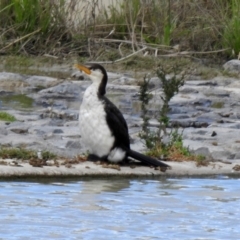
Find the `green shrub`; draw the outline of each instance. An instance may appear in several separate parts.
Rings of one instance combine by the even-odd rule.
[[[149,125],[149,118],[148,111],[149,103],[152,97],[148,92],[149,81],[150,77],[145,77],[143,82],[140,87],[140,96],[139,98],[141,102],[143,123],[141,132],[140,136],[145,142],[146,146],[148,149],[147,154],[156,157],[166,157],[175,160],[179,161],[184,160],[195,160],[199,158],[190,152],[189,148],[188,148],[183,145],[182,133],[180,133],[178,128],[169,128],[169,119],[168,115],[169,109],[169,103],[173,96],[178,93],[180,87],[183,86],[185,73],[177,74],[177,68],[173,69],[174,74],[167,78],[167,72],[163,67],[159,67],[156,72],[157,75],[162,84],[163,91],[163,95],[161,96],[162,102],[162,106],[157,115],[158,120],[159,124],[157,131],[150,130]]]

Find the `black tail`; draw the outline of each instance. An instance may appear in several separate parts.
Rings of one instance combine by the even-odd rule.
[[[154,166],[158,166],[167,168],[170,167],[170,166],[160,161],[148,156],[142,154],[138,152],[132,150],[128,150],[128,156],[140,161],[149,165]]]

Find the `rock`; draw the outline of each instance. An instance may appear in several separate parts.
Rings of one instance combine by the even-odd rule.
[[[59,79],[45,76],[31,76],[29,77],[25,79],[24,78],[24,82],[26,82],[29,87],[33,89],[35,88],[39,89],[37,88],[48,88],[53,86],[57,84],[59,84]]]
[[[189,115],[185,114],[171,114],[170,116],[171,120],[182,119],[188,119],[191,117]]]
[[[69,127],[78,127],[79,125],[79,121],[69,121],[65,123],[64,126]]]
[[[218,85],[217,81],[213,80],[197,80],[195,81],[186,81],[184,85],[187,86],[192,86],[190,87],[197,86],[195,87],[204,86],[216,86]]]
[[[23,80],[27,77],[26,76],[19,74],[7,72],[0,72],[0,83],[2,82],[9,81],[13,82],[17,82],[21,81],[19,82],[25,81]]]
[[[230,95],[230,92],[228,90],[220,89],[213,88],[209,88],[204,90],[204,94],[209,97],[210,96],[214,96],[222,98],[227,97],[231,96]]]
[[[27,86],[28,88],[28,83],[26,83],[24,82],[25,76],[18,74],[6,72],[0,72],[0,87],[1,91],[14,92],[14,91],[18,92],[20,91],[24,91]]]
[[[108,84],[107,87],[107,91],[110,92],[115,92],[127,94],[134,93],[138,93],[139,90],[139,86],[124,85]]]
[[[235,157],[235,153],[231,153],[230,151],[226,150],[222,151],[213,151],[212,154],[213,159],[219,160],[219,159],[223,160],[228,159],[234,159]]]
[[[55,164],[54,160],[47,160],[46,163],[47,166],[53,166]]]
[[[26,134],[28,131],[27,127],[26,129],[20,127],[18,128],[11,128],[10,130],[15,133],[20,134]]]
[[[63,130],[61,129],[54,129],[53,132],[53,134],[59,134],[63,133]]]
[[[219,116],[219,114],[212,112],[208,113],[204,113],[197,117],[196,116],[196,121],[198,122],[202,122],[207,124],[209,125],[215,122],[219,122],[223,119]]]
[[[20,90],[26,92],[26,90],[29,90],[43,88],[47,88],[52,86],[58,84],[59,80],[59,79],[49,77],[45,76],[31,76],[16,74],[15,73],[1,72],[0,75],[0,87],[5,90],[8,89],[13,89],[14,91],[18,91]]]
[[[161,80],[157,77],[152,77],[149,82],[149,89],[158,88],[162,88],[162,84]]]
[[[112,84],[125,85],[135,85],[137,84],[137,80],[134,78],[123,76],[118,79],[113,81],[112,80]]]
[[[8,134],[8,131],[6,129],[6,127],[5,129],[3,125],[2,128],[0,125],[0,135],[2,135],[2,137]],[[1,138],[1,137],[0,136],[0,138]]]
[[[45,110],[45,111],[40,114],[40,116],[42,119],[47,118],[59,119],[68,120],[77,120],[78,118],[78,113],[77,111],[69,110],[63,110],[55,109],[51,107],[50,107],[46,109]]]
[[[79,96],[82,92],[82,90],[81,85],[74,83],[69,82],[65,82],[53,87],[52,87],[42,90],[38,93],[38,98],[42,98],[46,99],[51,98],[62,98],[64,99],[69,98],[67,99],[71,98],[73,99],[79,97]]]
[[[201,148],[196,148],[198,149],[194,150],[194,154],[199,155],[205,156],[209,158],[210,156],[211,158],[211,154],[208,148],[206,147],[199,147]]]
[[[206,135],[208,131],[202,130],[200,130],[196,132],[197,134],[202,135]]]
[[[235,155],[234,159],[240,159],[240,152],[237,152]]]
[[[211,135],[213,137],[217,135],[217,134],[214,130]]]
[[[194,93],[198,93],[199,91],[194,88],[188,87],[182,87],[179,92],[185,94]]]
[[[223,65],[224,70],[231,71],[231,72],[240,73],[240,60],[232,59],[234,60],[231,60],[227,62]]]
[[[210,107],[212,102],[210,99],[198,98],[200,99],[195,100],[193,103],[194,106],[197,106]]]
[[[71,140],[67,142],[66,147],[66,148],[70,149],[69,148],[81,149],[82,145],[81,147],[80,141],[73,141]]]
[[[232,115],[234,114],[232,112],[228,110],[224,110],[224,111],[218,113],[221,117],[228,118]]]
[[[111,72],[107,72],[109,81],[115,80],[121,78],[122,76],[122,74]],[[129,77],[131,76],[127,76],[125,77]]]

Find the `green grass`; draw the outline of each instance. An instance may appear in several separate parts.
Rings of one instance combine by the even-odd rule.
[[[1,39],[2,43],[6,42],[7,49],[15,53],[19,51],[20,48],[25,53],[28,51],[37,53],[41,49],[49,50],[59,44],[58,40],[60,41],[65,35],[67,27],[65,22],[68,21],[63,17],[65,16],[64,7],[65,0],[60,0],[56,5],[55,1],[30,0],[1,0],[0,5],[0,30],[3,29]],[[13,44],[10,42],[16,42]],[[0,44],[0,50],[1,48],[1,42]]]
[[[239,19],[240,13],[240,4],[239,0],[231,0],[230,2],[231,4],[229,9],[230,15],[230,17],[226,19],[223,35],[223,43],[225,47],[230,47],[231,50],[234,55],[238,55],[240,52],[240,17]]]
[[[37,159],[37,154],[35,151],[22,148],[0,148],[0,158],[5,159],[7,158],[12,159],[28,160],[33,159]],[[47,160],[51,159],[51,160],[56,158],[56,155],[47,151],[43,151],[42,154],[43,160]]]
[[[0,121],[3,121],[12,122],[16,121],[16,118],[12,115],[6,112],[1,112],[0,110]]]

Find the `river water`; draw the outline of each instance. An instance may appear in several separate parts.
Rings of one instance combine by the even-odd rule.
[[[189,178],[177,179],[154,179],[150,180],[142,179],[113,179],[70,181],[26,182],[0,181],[0,239],[25,239],[96,239],[100,240],[113,239],[136,239],[141,240],[164,239],[185,239],[198,240],[240,239],[239,217],[240,213],[240,180],[226,177],[219,177],[206,179]]]

